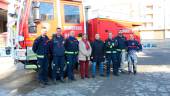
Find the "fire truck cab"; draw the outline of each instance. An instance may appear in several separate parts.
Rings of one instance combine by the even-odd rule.
[[[15,59],[18,61],[20,61],[26,65],[30,65],[29,64],[32,66],[34,64],[31,64],[32,61],[36,61],[36,54],[33,53],[32,49],[32,45],[35,39],[36,38],[41,34],[41,30],[42,28],[46,28],[48,30],[47,34],[50,39],[55,32],[56,32],[56,28],[59,27],[62,29],[62,33],[64,37],[68,37],[69,31],[75,31],[76,36],[78,36],[79,33],[84,33],[84,13],[83,9],[82,0],[21,0],[20,4],[22,4],[22,6],[19,6],[18,12],[18,23],[17,21],[18,27],[18,33],[16,33],[14,37],[21,38],[18,40],[13,40],[16,41],[14,45]],[[25,67],[29,67],[31,66],[27,66]]]

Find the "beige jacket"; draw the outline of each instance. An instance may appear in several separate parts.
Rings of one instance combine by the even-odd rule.
[[[88,51],[86,48],[85,44],[81,39],[79,42],[79,55],[78,56],[79,60],[85,61],[87,56],[89,61],[90,59],[90,58],[92,50],[91,46],[89,42],[87,43],[90,45],[90,49]]]

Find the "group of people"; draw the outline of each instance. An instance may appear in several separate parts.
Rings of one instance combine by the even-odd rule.
[[[49,39],[47,35],[46,36],[47,30],[44,28],[41,33],[42,33],[41,36],[37,37],[34,42],[32,48],[33,52],[37,54],[37,60],[40,67],[38,71],[38,79],[41,85],[48,85],[48,78],[49,54],[52,58],[51,68],[52,68],[51,74],[53,83],[56,84],[56,80],[58,76],[62,83],[63,81],[64,83],[65,72],[64,68],[66,65],[66,72],[68,79],[72,81],[76,80],[74,74],[74,67],[77,62],[80,66],[80,75],[81,79],[88,78],[91,76],[95,79],[97,66],[99,67],[99,72],[100,76],[105,76],[104,69],[104,61],[107,61],[106,66],[106,76],[110,77],[110,68],[112,63],[113,65],[113,75],[118,76],[119,76],[119,72],[121,69],[121,64],[122,64],[124,59],[127,51],[128,55],[128,62],[129,60],[128,68],[129,74],[133,71],[135,75],[137,71],[136,69],[137,57],[136,52],[142,50],[142,48],[138,41],[135,40],[133,35],[130,35],[130,40],[127,40],[123,35],[121,29],[118,34],[119,35],[114,38],[112,32],[108,32],[108,38],[104,43],[100,38],[100,34],[96,34],[95,36],[95,40],[93,42],[89,42],[88,37],[87,39],[87,34],[83,34],[81,40],[77,40],[75,36],[75,32],[70,30],[69,37],[65,39],[62,35],[62,31],[60,27],[56,29],[56,34],[52,35],[52,39]],[[92,62],[91,67],[91,75],[89,75],[89,62]],[[59,71],[59,74],[56,72]]]

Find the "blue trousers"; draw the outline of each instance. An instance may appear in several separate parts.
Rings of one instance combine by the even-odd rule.
[[[37,58],[38,63],[40,66],[38,70],[38,79],[39,81],[48,82],[48,57],[46,56],[43,58]]]
[[[104,75],[104,64],[101,62],[99,62],[99,71],[100,75]],[[92,65],[92,76],[95,77],[96,75],[96,66],[97,62],[93,62]]]
[[[106,58],[108,62],[107,63],[107,76],[111,75],[110,74],[110,67],[112,61],[113,64],[113,74],[117,74],[118,73],[119,65],[118,61],[118,57],[117,53],[110,53],[112,54],[107,54]]]
[[[64,76],[64,65],[65,57],[63,56],[55,56],[53,57],[52,70],[52,79],[55,80],[57,78],[57,71],[59,71],[59,76],[58,77],[63,78]]]
[[[137,67],[136,69],[137,65],[137,56],[135,51],[131,52],[128,52],[128,71],[132,72],[136,71]]]
[[[74,74],[73,70],[74,72],[74,66],[77,62],[78,58],[77,60],[77,55],[66,55],[67,71],[68,79],[73,80],[75,79]]]

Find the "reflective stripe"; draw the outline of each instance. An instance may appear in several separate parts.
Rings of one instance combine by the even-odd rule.
[[[106,53],[111,53],[111,51],[106,51]]]
[[[78,54],[78,52],[75,52],[75,54]]]
[[[118,53],[115,51],[106,51],[106,53]]]
[[[127,51],[124,49],[122,49],[122,51]]]
[[[74,52],[71,52],[65,51],[66,54],[74,54]]]
[[[69,62],[66,63],[69,64]]]
[[[112,48],[112,46],[109,47]]]
[[[38,58],[44,58],[44,55],[37,55]]]
[[[116,49],[117,51],[121,51],[121,49]]]
[[[127,51],[124,49],[115,49],[118,51]]]
[[[112,53],[118,53],[116,51],[112,51]]]
[[[78,54],[78,52],[75,52],[65,51],[65,54]]]

